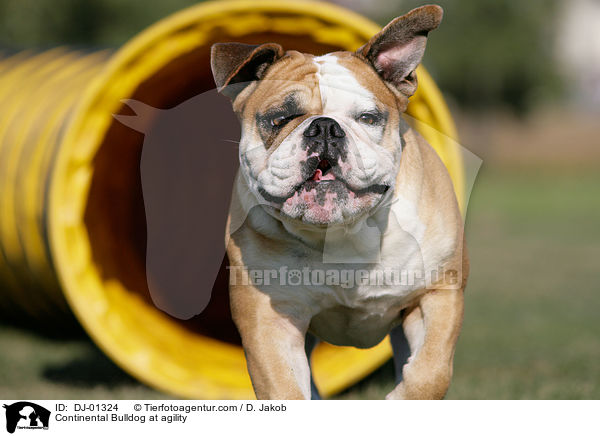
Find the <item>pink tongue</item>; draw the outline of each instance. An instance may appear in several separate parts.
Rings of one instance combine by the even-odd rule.
[[[318,168],[313,176],[312,180],[315,181],[320,181],[322,178],[322,171],[319,169]]]

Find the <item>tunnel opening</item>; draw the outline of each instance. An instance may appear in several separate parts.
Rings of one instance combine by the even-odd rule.
[[[148,287],[146,263],[148,237],[140,163],[144,146],[148,144],[149,136],[161,130],[162,147],[172,147],[172,134],[178,133],[180,150],[187,150],[190,159],[206,159],[207,150],[213,159],[227,164],[230,176],[232,164],[236,170],[238,161],[236,143],[240,134],[239,123],[233,114],[226,98],[216,94],[210,66],[210,43],[172,61],[141,83],[130,98],[162,111],[140,122],[145,132],[137,131],[116,120],[111,123],[95,156],[93,164],[94,171],[89,192],[84,219],[89,235],[92,256],[104,281],[117,280],[129,292],[136,295],[146,304],[154,307]],[[239,345],[240,339],[231,317],[229,308],[227,258],[223,256],[217,269],[205,272],[214,277],[210,302],[201,314],[187,320],[170,317],[171,321],[193,333],[210,337],[228,343]],[[223,167],[204,165],[202,177],[197,179],[203,189],[211,189],[211,196],[219,198],[221,210],[201,225],[211,226],[210,236],[219,235],[205,243],[214,247],[224,240],[226,213],[221,206],[229,203],[233,177],[228,178],[229,183],[216,186],[205,182],[212,180],[223,180]],[[289,36],[271,33],[265,33],[236,38],[224,35],[215,35],[213,42],[234,41],[255,44],[272,41],[280,43],[284,48],[319,54],[339,50],[340,47],[314,42],[309,35]],[[122,115],[135,115],[125,103],[118,112]],[[214,112],[221,114],[225,121],[215,123]],[[166,129],[155,128],[159,124],[163,124],[170,123]],[[184,106],[188,106],[174,117],[173,112]],[[198,134],[213,141],[198,141]],[[202,153],[198,153],[197,146],[206,147]],[[187,206],[180,212],[186,214]],[[186,139],[183,130],[190,135]]]

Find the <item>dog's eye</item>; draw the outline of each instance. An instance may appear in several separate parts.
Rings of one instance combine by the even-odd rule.
[[[270,124],[272,128],[280,128],[284,126],[289,122],[296,118],[300,117],[305,114],[300,113],[299,114],[285,115],[277,115],[271,118],[270,120]]]
[[[359,115],[358,120],[360,122],[369,125],[373,125],[378,123],[379,122],[379,118],[377,114],[371,113],[366,112]]]
[[[291,118],[290,117],[282,116],[278,116],[271,119],[271,126],[274,127],[283,127],[286,123],[290,121]]]

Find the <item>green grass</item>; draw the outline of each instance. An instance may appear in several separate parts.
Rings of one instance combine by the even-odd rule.
[[[468,287],[465,323],[456,358],[456,376],[448,398],[495,398],[542,399],[600,398],[600,298],[599,291],[600,265],[600,175],[596,173],[546,173],[530,174],[525,171],[489,174],[484,172],[472,198],[472,212],[467,223],[472,254],[472,276]]]
[[[0,398],[5,399],[159,399],[168,397],[141,384],[122,371],[88,340],[84,337],[66,340],[41,337],[31,332],[3,326],[0,330],[0,346],[3,350],[0,356]]]
[[[465,322],[456,353],[454,379],[447,398],[456,399],[600,399],[600,223],[600,173],[589,171],[584,173],[520,169],[488,171],[484,167],[473,191],[466,225],[472,267],[466,298]],[[56,340],[40,337],[30,332],[0,326],[0,398],[161,398],[166,396],[140,384],[125,374],[86,339]],[[388,363],[370,377],[336,397],[342,399],[381,398],[392,388],[393,370]]]

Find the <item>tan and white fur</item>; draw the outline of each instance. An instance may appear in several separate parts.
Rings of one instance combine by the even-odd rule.
[[[311,397],[311,375],[305,340],[308,333],[333,344],[365,348],[376,345],[391,331],[399,383],[386,399],[432,399],[444,397],[450,383],[454,351],[463,318],[463,292],[468,272],[462,221],[450,177],[434,150],[401,118],[417,85],[415,70],[423,55],[428,33],[439,25],[443,11],[437,6],[424,6],[394,20],[356,52],[335,52],[320,57],[287,50],[274,43],[252,46],[234,43],[214,44],[211,63],[217,87],[230,98],[243,126],[240,144],[240,171],[234,186],[226,239],[231,270],[230,299],[233,318],[240,333],[254,390],[258,399],[307,399]],[[277,281],[256,283],[249,271],[322,270],[381,270],[387,267],[415,273],[421,280],[398,283],[358,283],[351,287],[325,283],[296,286],[281,285]],[[427,279],[431,270],[453,272]],[[406,336],[409,352],[403,348]]]

